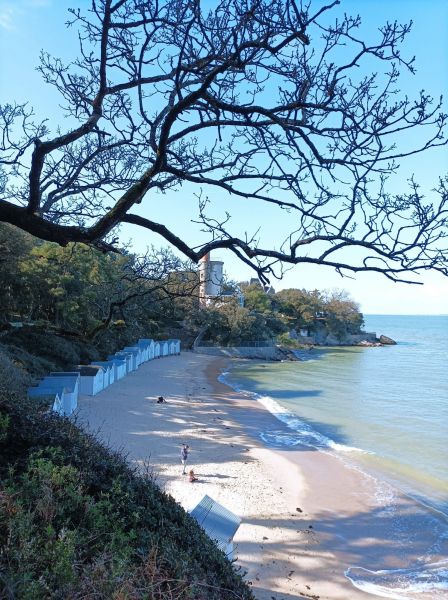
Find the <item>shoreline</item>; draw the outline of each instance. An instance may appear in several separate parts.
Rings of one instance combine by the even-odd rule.
[[[356,563],[354,553],[346,550],[347,541],[340,531],[334,531],[330,525],[336,514],[341,522],[351,519],[357,514],[371,510],[366,501],[371,491],[370,482],[359,472],[350,470],[336,457],[300,445],[291,450],[265,447],[258,434],[262,429],[271,428],[288,431],[287,427],[255,399],[250,399],[243,393],[238,392],[218,379],[224,370],[228,370],[229,360],[220,362],[216,361],[207,368],[206,375],[216,394],[226,394],[234,410],[234,415],[244,427],[250,427],[249,419],[255,418],[247,412],[256,409],[262,410],[257,422],[257,434],[253,440],[254,448],[263,449],[264,454],[258,457],[264,462],[263,469],[269,469],[279,491],[296,500],[297,506],[288,507],[280,517],[282,524],[277,533],[276,543],[287,548],[287,556],[281,556],[271,548],[261,548],[268,556],[267,560],[276,560],[275,567],[270,567],[268,577],[276,576],[278,589],[272,589],[273,595],[255,594],[261,600],[270,600],[275,597],[292,599],[296,597],[344,600],[348,599],[377,598],[381,596],[357,589],[344,574],[345,568]],[[256,569],[252,566],[253,558],[241,552],[238,561],[248,572],[248,579],[256,578]],[[294,469],[300,478],[300,483],[290,476]],[[279,585],[279,580],[286,572],[289,576]],[[274,522],[266,528],[278,528]],[[279,468],[279,461],[283,461],[283,468]],[[238,533],[234,540],[238,543]]]
[[[260,431],[271,428],[288,429],[258,402],[233,390],[216,379],[229,363],[228,359],[182,353],[181,357],[168,357],[161,361],[151,361],[129,376],[95,397],[81,397],[78,420],[115,449],[123,449],[130,462],[143,468],[149,464],[156,474],[156,482],[189,511],[207,494],[241,517],[243,522],[234,539],[239,564],[246,572],[257,600],[291,600],[295,599],[356,600],[381,597],[355,588],[343,572],[350,566],[376,564],[381,558],[386,568],[406,566],[390,538],[390,520],[383,520],[384,529],[371,529],[377,511],[384,511],[384,502],[372,506],[372,482],[358,471],[349,469],[336,457],[303,447],[292,450],[271,449],[264,446],[259,437]],[[181,473],[179,451],[181,442],[188,442],[192,449],[189,464],[200,480],[191,485]],[[160,406],[154,402],[160,394],[168,400]],[[421,594],[422,600],[432,596]]]
[[[272,448],[276,454],[285,458],[300,469],[302,476],[307,483],[308,492],[305,499],[309,517],[317,523],[316,531],[321,534],[320,546],[334,556],[354,586],[347,597],[356,598],[355,591],[365,590],[371,598],[381,597],[411,600],[415,598],[429,600],[448,598],[448,551],[446,514],[394,486],[393,482],[388,482],[382,473],[366,469],[366,465],[351,456],[348,462],[342,453],[320,449],[313,450],[307,446],[296,445],[290,449]],[[282,420],[278,420],[279,429],[284,429]],[[326,559],[331,567],[332,562],[327,555]],[[432,560],[428,562],[428,549]]]

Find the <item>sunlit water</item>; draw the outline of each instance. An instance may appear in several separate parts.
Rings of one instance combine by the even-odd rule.
[[[363,469],[377,476],[432,510],[434,525],[443,537],[448,535],[448,316],[366,316],[366,330],[387,334],[399,343],[395,346],[372,348],[316,348],[299,352],[301,362],[239,364],[225,375],[225,381],[234,387],[252,393],[289,428],[290,434],[274,430],[260,432],[260,437],[268,446],[280,448],[300,444],[350,457]],[[448,561],[434,564],[423,561],[421,569],[375,572],[354,567],[346,574],[358,588],[391,598],[413,598],[429,590],[433,598],[448,598]]]

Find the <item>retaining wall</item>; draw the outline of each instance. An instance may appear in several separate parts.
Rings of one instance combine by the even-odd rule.
[[[277,360],[280,358],[278,348],[275,346],[261,347],[219,347],[197,346],[193,348],[193,352],[200,354],[238,358],[245,358],[267,360]]]

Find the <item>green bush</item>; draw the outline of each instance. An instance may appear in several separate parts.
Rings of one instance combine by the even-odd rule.
[[[277,338],[277,342],[281,345],[286,347],[290,349],[297,349],[302,348],[304,344],[300,342],[296,339],[290,337],[288,333],[281,333]]]
[[[57,369],[58,365],[54,362],[40,356],[37,356],[20,347],[10,343],[9,345],[0,347],[4,355],[7,355],[10,361],[12,361],[15,366],[19,367],[22,373],[26,373],[33,378],[43,377],[48,373]]]
[[[79,363],[80,357],[79,347],[71,341],[49,332],[29,327],[25,327],[9,333],[3,337],[3,343],[15,346],[21,348],[30,354],[34,355],[46,360],[55,365],[62,367],[69,365],[75,365]]]
[[[31,385],[32,377],[27,371],[24,365],[18,360],[14,359],[14,353],[10,354],[9,348],[0,345],[0,395],[15,396],[19,397],[26,395],[27,388]]]

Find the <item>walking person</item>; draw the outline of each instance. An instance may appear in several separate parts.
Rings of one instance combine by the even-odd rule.
[[[181,453],[180,451],[181,458],[181,462],[183,466],[183,470],[182,474],[186,474],[186,465],[188,458],[188,456],[190,449],[189,445],[185,444],[182,444]]]

